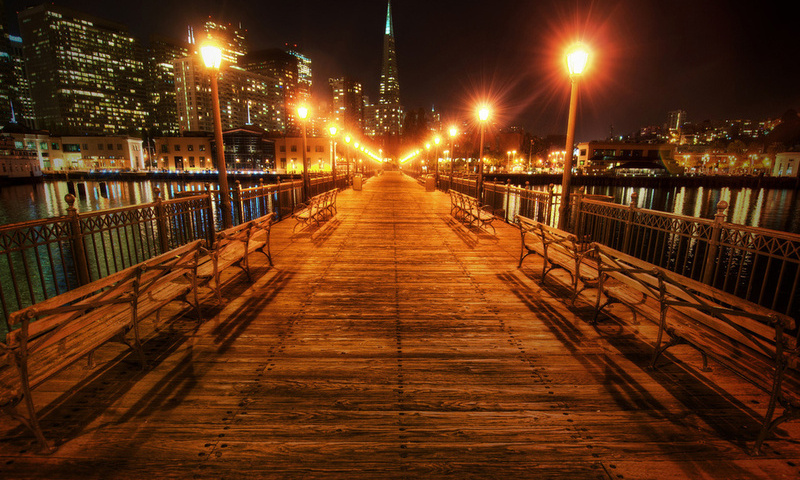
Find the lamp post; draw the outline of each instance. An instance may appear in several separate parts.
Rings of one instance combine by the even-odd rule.
[[[564,230],[566,229],[568,222],[571,181],[571,173],[573,162],[573,151],[575,122],[579,81],[580,77],[584,70],[588,61],[589,53],[581,46],[576,46],[571,49],[567,56],[567,63],[570,75],[571,90],[566,145],[562,183],[561,201],[558,228]]]
[[[213,45],[206,45],[201,48],[201,54],[205,65],[210,72],[211,84],[212,107],[213,113],[215,134],[217,169],[218,167],[218,179],[220,195],[220,208],[222,216],[222,221],[223,229],[231,228],[232,224],[232,215],[224,151],[224,145],[222,133],[221,117],[218,88],[218,75],[220,70],[222,54],[220,49]]]
[[[435,144],[434,152],[434,156],[435,168],[434,172],[435,184],[438,188],[439,180],[439,159],[438,154],[439,150],[439,146],[441,139],[437,134],[434,139],[434,146]]]
[[[346,169],[347,181],[349,184],[350,180],[350,159],[351,155],[350,148],[351,137],[349,135],[345,135],[344,140],[346,144]]]
[[[306,152],[307,148],[306,129],[306,119],[308,115],[308,108],[304,106],[300,106],[298,109],[298,116],[301,120],[302,126],[302,159],[303,171],[304,201],[308,201],[311,197],[310,192],[311,187],[310,182],[310,178],[308,169],[309,167]]]
[[[489,115],[489,108],[484,106],[480,108],[478,114],[480,122],[480,144],[478,162],[478,176],[476,186],[476,196],[480,201],[482,198],[483,176],[483,157],[484,145],[485,125]]]
[[[332,179],[334,188],[336,188],[336,141],[335,136],[337,132],[337,126],[332,126],[328,129],[331,136],[331,159]]]
[[[450,138],[451,142],[450,143],[450,171],[451,181],[454,171],[454,152],[455,154],[454,145],[454,140],[458,133],[457,127],[453,126],[449,130]]]

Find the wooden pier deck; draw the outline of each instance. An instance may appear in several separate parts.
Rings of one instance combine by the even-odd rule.
[[[519,233],[513,226],[499,225],[496,236],[466,229],[449,218],[449,200],[442,192],[427,193],[415,181],[392,171],[366,182],[363,191],[345,191],[338,197],[339,213],[322,228],[292,234],[292,219],[273,226],[274,269],[260,259],[251,285],[244,278],[223,292],[227,300],[219,306],[210,294],[204,299],[206,321],[198,327],[191,315],[149,326],[145,346],[152,366],[143,372],[128,352],[111,344],[99,353],[100,366],[91,371],[79,364],[35,391],[45,433],[60,447],[51,455],[38,454],[33,438],[6,417],[0,417],[0,478],[149,478],[424,479],[433,478],[684,479],[800,479],[800,437],[797,423],[784,425],[779,436],[768,441],[761,457],[747,455],[766,407],[766,395],[721,369],[704,374],[694,353],[675,350],[694,366],[666,362],[656,371],[645,369],[653,328],[634,324],[625,309],[613,310],[620,318],[592,328],[588,298],[580,297],[573,307],[557,282],[540,283],[540,259],[529,260],[518,270]]]

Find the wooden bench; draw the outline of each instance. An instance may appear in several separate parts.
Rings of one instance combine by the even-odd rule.
[[[297,222],[294,227],[293,232],[297,227],[302,225],[304,228],[312,223],[318,226],[323,222],[337,213],[336,204],[336,198],[338,193],[338,189],[333,189],[313,197],[306,203],[300,204],[292,216]]]
[[[535,253],[541,256],[543,260],[542,273],[542,283],[546,280],[547,274],[557,268],[565,270],[570,276],[570,284],[573,294],[573,301],[582,290],[596,285],[597,281],[596,270],[590,265],[582,265],[585,256],[592,251],[588,242],[582,242],[574,235],[518,214],[515,218],[521,233],[521,247],[518,268],[522,267],[523,261],[530,255]]]
[[[6,334],[6,343],[0,343],[0,410],[19,421],[33,432],[43,449],[53,451],[42,432],[36,412],[32,392],[39,385],[83,357],[87,357],[90,367],[94,367],[93,354],[97,348],[111,340],[118,340],[135,351],[143,369],[147,365],[139,334],[139,321],[176,299],[184,300],[194,306],[200,322],[202,316],[197,291],[196,270],[203,240],[198,240],[111,275],[13,313],[8,317],[11,331]],[[16,409],[21,402],[25,403],[27,415],[22,414]],[[132,340],[125,335],[132,332]]]
[[[210,283],[219,302],[222,302],[221,290],[222,283],[221,272],[234,265],[243,270],[250,281],[252,281],[249,258],[252,253],[259,252],[266,256],[271,267],[273,265],[270,247],[270,234],[275,215],[272,213],[216,233],[213,248],[203,250],[207,256],[199,266],[197,272],[201,285]]]
[[[486,227],[490,227],[495,235],[496,233],[495,227],[491,224],[497,217],[491,207],[486,205],[482,205],[478,199],[453,190],[448,190],[451,200],[451,215],[458,220],[469,226],[476,226],[482,229]]]
[[[708,370],[708,356],[755,386],[768,393],[770,397],[762,427],[756,439],[752,453],[760,454],[762,443],[779,424],[800,417],[800,353],[797,336],[789,334],[796,328],[794,319],[694,280],[652,265],[607,247],[595,244],[593,248],[599,274],[596,313],[609,304],[620,301],[658,324],[658,331],[650,364],[655,369],[658,360],[667,349],[677,345],[689,345],[701,353],[704,370]],[[784,413],[776,419],[772,419],[778,402],[784,407]],[[603,294],[609,299],[604,303],[599,300]]]

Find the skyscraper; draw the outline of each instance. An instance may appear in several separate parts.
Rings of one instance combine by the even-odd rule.
[[[59,134],[116,134],[121,133],[140,134],[147,118],[143,51],[138,41],[129,34],[127,27],[49,3],[26,9],[19,14],[20,31],[24,46],[24,53],[37,128],[43,128]]]
[[[391,0],[388,1],[383,48],[383,60],[379,93],[379,99],[377,107],[377,134],[384,136],[399,136],[401,131],[403,108],[400,102],[400,93],[394,34],[391,12]]]
[[[307,103],[310,99],[312,79],[311,74],[311,63],[308,58],[297,52],[296,45],[292,50],[286,51],[276,48],[263,50],[249,53],[241,58],[240,66],[248,71],[273,78],[282,91],[283,105],[283,112],[285,116],[285,134],[298,134],[300,130],[300,125],[296,115],[298,106]]]
[[[11,52],[11,47],[7,30],[4,1],[0,0],[0,125],[7,123],[12,119],[12,102],[14,99],[14,93],[13,88],[15,84],[13,73],[14,67]]]
[[[359,134],[363,134],[364,130],[364,99],[362,85],[359,83],[347,77],[331,78],[329,81],[332,97],[331,120],[346,131]]]
[[[177,110],[174,65],[173,60],[186,57],[189,53],[189,46],[182,42],[173,41],[159,36],[151,36],[148,52],[147,85],[149,105],[149,126],[154,129],[157,134],[164,135],[175,135],[179,133],[179,119]]]

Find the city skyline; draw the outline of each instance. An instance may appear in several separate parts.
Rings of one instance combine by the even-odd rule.
[[[745,118],[756,120],[779,117],[789,108],[799,108],[800,96],[793,83],[800,68],[794,60],[800,47],[791,36],[789,7],[761,5],[759,10],[745,8],[745,2],[652,2],[610,1],[576,2],[568,7],[561,2],[493,2],[491,7],[438,1],[434,6],[414,0],[394,0],[392,6],[404,105],[409,109],[437,107],[447,117],[455,112],[463,119],[487,91],[495,106],[497,126],[520,125],[537,135],[562,134],[566,124],[568,81],[561,55],[569,42],[580,37],[594,49],[593,64],[582,85],[576,139],[583,140],[607,137],[612,125],[618,135],[649,125],[664,124],[669,110],[685,110],[693,121]],[[328,79],[347,75],[362,83],[366,95],[377,100],[386,1],[313,2],[260,6],[238,1],[210,2],[202,0],[188,5],[169,1],[111,5],[105,2],[64,0],[55,3],[127,25],[144,43],[151,33],[182,39],[189,24],[210,16],[220,21],[244,23],[253,50],[297,42],[314,62],[314,96],[320,100],[325,94]],[[6,1],[6,8],[12,12],[42,2]],[[17,33],[16,15],[9,14],[10,30]]]

